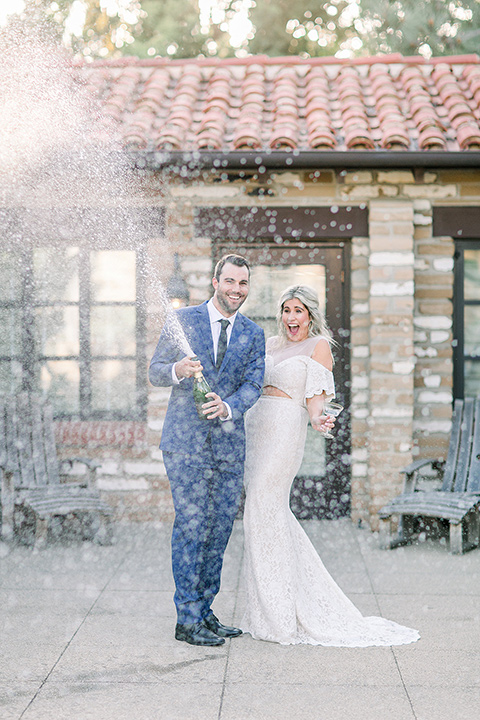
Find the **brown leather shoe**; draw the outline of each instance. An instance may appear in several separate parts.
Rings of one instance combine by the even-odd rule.
[[[222,638],[230,638],[237,637],[242,634],[242,630],[238,628],[223,625],[219,621],[213,614],[204,619],[204,624],[207,628],[218,636]]]
[[[193,645],[204,646],[216,646],[223,645],[225,641],[223,638],[213,632],[202,622],[200,622],[193,624],[177,624],[175,630],[175,638]]]

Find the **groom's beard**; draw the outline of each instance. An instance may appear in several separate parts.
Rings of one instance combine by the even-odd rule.
[[[219,305],[225,313],[232,315],[243,305],[247,298],[248,292],[241,294],[239,300],[231,300],[226,293],[222,292],[218,287],[216,293],[216,298]]]

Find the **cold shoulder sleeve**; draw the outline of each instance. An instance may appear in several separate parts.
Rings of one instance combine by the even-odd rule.
[[[307,373],[305,389],[305,400],[313,397],[316,395],[320,395],[324,392],[328,399],[332,399],[335,395],[335,389],[333,373],[324,366],[312,358],[308,358],[307,365]]]

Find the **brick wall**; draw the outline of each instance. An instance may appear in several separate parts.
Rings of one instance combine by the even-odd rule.
[[[148,249],[150,266],[156,279],[166,280],[171,272],[173,249],[180,254],[181,268],[190,288],[192,304],[201,302],[210,296],[212,244],[209,238],[194,237],[193,216],[195,206],[241,206],[246,207],[359,205],[368,207],[370,220],[369,237],[352,238],[351,308],[352,340],[352,520],[370,521],[376,528],[376,511],[388,499],[397,493],[401,485],[400,468],[414,457],[444,454],[448,445],[451,416],[452,380],[452,336],[453,239],[432,237],[431,215],[435,204],[477,205],[480,193],[480,171],[438,171],[414,175],[411,171],[319,171],[311,172],[278,172],[259,176],[254,173],[216,174],[199,183],[171,179],[158,190],[159,179],[150,179],[159,202],[167,207],[166,244],[152,240]],[[172,517],[171,499],[158,446],[169,389],[149,388],[148,422],[143,425],[142,438],[132,446],[64,445],[62,452],[70,456],[77,450],[102,459],[100,474],[102,489],[121,517],[144,520]],[[150,359],[163,321],[161,304],[154,284],[149,288],[147,340]]]
[[[450,238],[432,238],[432,208],[429,200],[418,200],[414,202],[415,216],[415,352],[416,356],[415,375],[415,413],[414,426],[417,457],[435,457],[444,455],[451,426],[453,364],[452,360],[453,268],[454,241]]]
[[[351,471],[351,512],[353,522],[369,521],[369,427],[370,405],[370,322],[369,257],[369,238],[353,238],[352,243],[351,278],[351,399],[352,458]]]

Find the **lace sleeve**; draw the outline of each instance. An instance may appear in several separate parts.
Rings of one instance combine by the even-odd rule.
[[[315,395],[321,395],[324,391],[328,399],[332,399],[335,395],[335,389],[333,373],[318,362],[309,357],[307,365],[307,374],[305,390],[305,400],[314,396]]]

